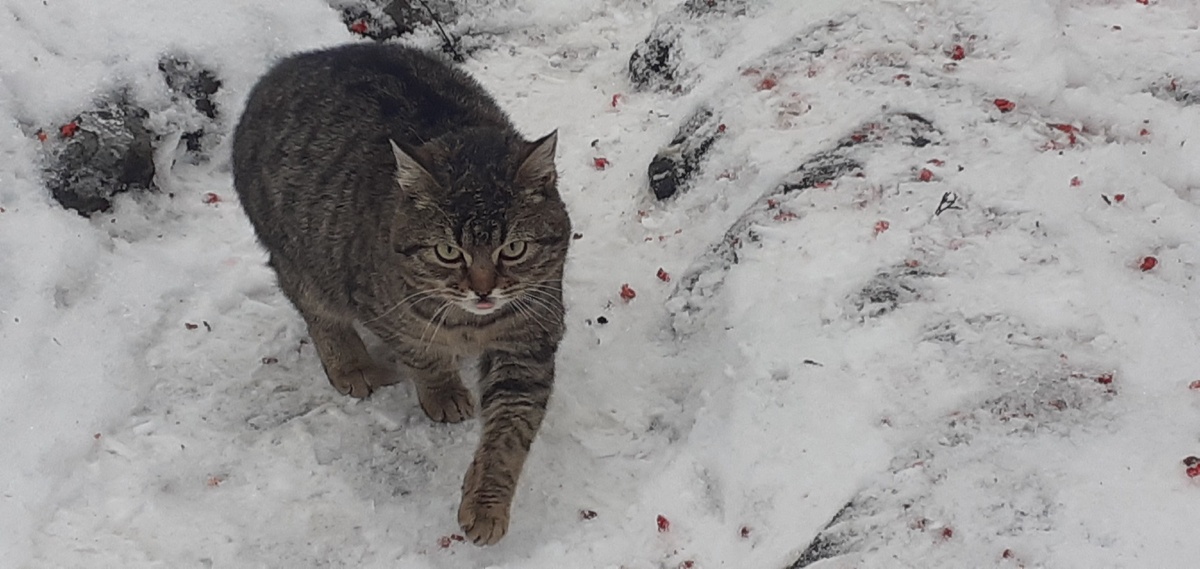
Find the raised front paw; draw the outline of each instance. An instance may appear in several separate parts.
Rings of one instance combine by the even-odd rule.
[[[458,514],[459,524],[467,538],[477,545],[492,545],[498,542],[506,535],[509,524],[509,511],[510,499],[506,497],[497,502],[489,500],[482,500],[482,492],[464,492]]]
[[[377,388],[392,384],[396,382],[394,375],[387,370],[373,365],[369,365],[358,368],[327,373],[331,384],[339,393],[357,398],[364,398]]]
[[[436,422],[455,423],[463,421],[474,416],[475,408],[471,394],[462,384],[456,385],[440,386],[436,388],[423,388],[418,386],[418,397],[422,408],[429,418]]]

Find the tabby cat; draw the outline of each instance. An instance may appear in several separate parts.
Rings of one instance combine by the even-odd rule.
[[[474,458],[464,478],[458,521],[469,539],[480,545],[497,543],[508,531],[511,504],[529,448],[541,424],[555,377],[555,354],[564,329],[561,281],[572,227],[556,186],[556,131],[531,143],[523,139],[498,105],[473,78],[433,55],[402,46],[360,44],[295,55],[277,64],[253,88],[233,141],[233,178],[239,197],[284,292],[303,316],[330,383],[341,393],[360,398],[395,380],[389,371],[372,361],[354,322],[391,346],[415,385],[421,408],[433,421],[460,422],[475,415],[476,403],[460,377],[460,357],[479,356],[482,433]]]

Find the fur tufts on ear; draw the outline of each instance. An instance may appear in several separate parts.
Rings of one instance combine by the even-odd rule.
[[[397,145],[395,141],[389,139],[395,157],[397,168],[395,179],[403,191],[410,196],[414,192],[424,188],[427,184],[432,183],[432,176],[417,161]]]
[[[555,159],[557,136],[556,130],[538,140],[528,144],[527,156],[518,169],[516,179],[519,186],[530,192],[542,192],[555,189],[557,174]]]

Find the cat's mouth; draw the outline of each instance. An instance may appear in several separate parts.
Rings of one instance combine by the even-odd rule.
[[[511,299],[495,295],[481,296],[472,295],[472,297],[458,301],[458,306],[468,313],[479,315],[488,315],[494,313]]]

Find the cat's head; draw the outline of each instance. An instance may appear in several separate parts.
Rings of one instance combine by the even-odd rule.
[[[555,158],[557,130],[533,143],[498,130],[476,129],[447,135],[416,148],[405,149],[392,142],[400,204],[390,242],[409,286],[471,314],[486,315],[504,309],[541,311],[558,306],[557,295],[572,228],[557,189]]]

